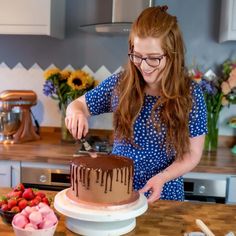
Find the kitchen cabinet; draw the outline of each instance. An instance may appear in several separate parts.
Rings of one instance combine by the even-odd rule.
[[[64,36],[65,14],[65,0],[19,0],[0,0],[0,34],[28,35],[47,35],[58,38],[62,39]]]
[[[0,163],[0,187],[13,187],[17,185],[20,181],[20,162],[18,161],[7,161],[1,160]]]
[[[230,204],[236,204],[236,175],[232,176],[230,176],[228,177],[227,188],[227,202]]]
[[[236,40],[236,0],[222,0],[221,5],[220,27],[220,31],[219,40],[221,42],[232,40]]]

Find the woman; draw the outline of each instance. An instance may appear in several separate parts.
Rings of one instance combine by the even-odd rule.
[[[135,167],[134,184],[134,189],[146,194],[150,203],[159,199],[184,200],[183,182],[182,175],[190,171],[197,165],[201,158],[204,140],[204,135],[207,131],[206,124],[206,109],[201,89],[188,76],[185,69],[184,52],[184,45],[180,30],[177,23],[177,19],[166,12],[167,6],[146,8],[133,24],[129,38],[129,60],[125,71],[111,76],[94,89],[71,103],[67,109],[66,126],[77,140],[88,133],[88,116],[109,112],[113,112],[114,137],[113,154],[126,156],[133,159]]]

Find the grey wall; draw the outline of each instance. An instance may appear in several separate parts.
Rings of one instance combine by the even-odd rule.
[[[45,36],[24,36],[0,35],[0,63],[5,62],[8,66],[13,67],[20,61],[26,68],[31,67],[36,61],[43,69],[52,63],[62,68],[70,64],[75,68],[81,67],[87,64],[92,70],[96,71],[100,66],[104,65],[111,71],[116,70],[118,66],[123,65],[127,59],[127,36],[105,36],[89,34],[78,30],[78,26],[82,24],[93,23],[97,17],[102,17],[104,21],[108,21],[110,11],[108,10],[109,6],[104,2],[112,2],[103,0],[67,0],[66,5],[66,33],[64,41]],[[169,0],[163,1],[157,0],[154,4],[167,4],[169,7],[169,12],[176,15],[182,30],[185,40],[187,51],[186,56],[187,62],[190,66],[194,61],[205,69],[216,65],[223,62],[226,58],[236,58],[236,41],[222,43],[218,43],[219,22],[220,12],[220,0]]]

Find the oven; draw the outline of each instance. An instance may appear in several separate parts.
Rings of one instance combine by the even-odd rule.
[[[39,166],[35,167],[25,166],[21,168],[21,181],[24,185],[27,189],[27,187],[39,189],[43,190],[60,191],[66,188],[70,188],[70,172],[69,167],[65,166],[66,167],[59,167],[53,166],[44,168]]]
[[[190,173],[184,175],[184,185],[185,201],[196,201],[216,203],[226,203],[227,193],[227,177],[224,175],[200,173]],[[59,166],[55,165],[45,166],[45,167],[40,165],[36,166],[25,166],[21,167],[21,181],[25,187],[29,187],[43,190],[60,191],[66,188],[70,187],[70,173],[69,166]]]
[[[217,174],[207,173],[189,172],[183,176],[184,184],[185,201],[196,201],[216,203],[236,204],[236,175]],[[21,181],[26,187],[30,187],[45,190],[60,191],[66,188],[70,188],[70,164],[60,165],[56,164],[42,163],[22,162],[21,167]],[[79,155],[81,153],[77,153],[73,156]]]
[[[220,203],[226,203],[227,191],[228,176],[223,174],[201,173],[194,172],[190,172],[183,176],[184,182],[184,186],[185,200],[188,201],[199,201],[203,202]]]

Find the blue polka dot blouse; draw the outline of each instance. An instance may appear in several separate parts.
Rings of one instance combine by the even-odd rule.
[[[166,132],[164,127],[161,128],[161,132],[157,132],[153,125],[149,122],[152,108],[159,97],[149,95],[145,95],[143,106],[140,113],[135,121],[133,129],[135,142],[140,147],[133,146],[133,145],[122,140],[114,140],[113,150],[113,154],[125,156],[133,159],[135,168],[134,175],[134,189],[138,190],[142,188],[150,178],[166,168],[174,161],[174,156],[171,158],[167,156],[165,143],[163,146],[163,141],[165,141]],[[115,110],[118,103],[118,98],[114,94],[114,89],[119,79],[119,74],[113,74],[101,83],[94,89],[87,92],[85,96],[87,105],[92,116],[93,115],[98,115],[104,113],[112,112]],[[190,137],[198,136],[207,133],[206,120],[206,108],[202,91],[200,87],[194,81],[191,87],[191,91],[193,99],[193,105],[189,117],[189,125]],[[183,177],[180,177],[165,183],[160,199],[184,201]]]

